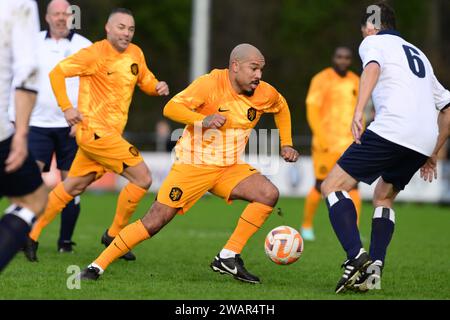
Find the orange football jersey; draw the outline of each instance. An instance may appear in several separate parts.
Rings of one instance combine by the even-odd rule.
[[[342,153],[353,141],[351,130],[351,126],[356,105],[359,87],[359,77],[350,70],[345,77],[339,76],[333,68],[327,68],[313,77],[306,100],[308,121],[313,133],[313,149],[318,152],[331,152]]]
[[[120,53],[107,40],[103,40],[83,49],[61,61],[54,70],[61,70],[65,77],[80,77],[78,108],[83,117],[83,124],[100,136],[110,133],[117,133],[122,134],[128,118],[129,108],[136,83],[146,94],[157,95],[156,88],[158,81],[147,66],[143,52],[138,46],[131,44],[124,52]],[[64,110],[71,107],[65,88],[59,88],[53,80],[52,86],[59,105]],[[52,81],[53,71],[50,75]]]
[[[229,166],[238,162],[241,154],[245,151],[245,147],[252,130],[264,113],[274,113],[277,126],[280,130],[281,146],[292,146],[290,113],[286,101],[280,93],[268,83],[261,81],[252,96],[237,94],[232,87],[227,69],[222,70],[216,69],[210,73],[200,77],[184,90],[171,99],[168,105],[182,105],[198,113],[198,121],[209,115],[219,113],[227,118],[224,126],[217,130],[207,129],[191,124],[187,125],[176,147],[177,162],[189,164],[199,164],[219,166]]]

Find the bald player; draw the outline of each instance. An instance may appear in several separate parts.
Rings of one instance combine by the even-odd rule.
[[[312,144],[312,156],[315,178],[315,184],[307,195],[304,208],[304,216],[301,231],[303,238],[310,241],[315,240],[313,221],[317,208],[321,200],[320,186],[347,147],[353,142],[353,137],[350,129],[357,100],[359,85],[359,77],[349,69],[352,63],[352,50],[346,47],[337,47],[333,56],[333,66],[325,69],[313,77],[306,100],[307,112],[307,119],[313,135]],[[361,202],[359,193],[356,186],[350,193],[359,214],[361,210]]]
[[[170,100],[164,109],[164,115],[174,121],[186,124],[185,129],[175,148],[176,152],[176,160],[158,193],[157,199],[144,217],[123,229],[108,248],[79,275],[81,279],[96,280],[112,262],[130,250],[142,241],[154,236],[178,214],[184,214],[208,191],[229,203],[233,200],[243,200],[249,202],[242,214],[233,233],[223,248],[210,265],[214,271],[231,275],[235,278],[250,283],[260,283],[259,278],[246,270],[240,253],[249,239],[263,224],[269,216],[279,197],[278,189],[254,168],[240,160],[240,156],[244,151],[250,133],[264,113],[272,113],[280,133],[281,143],[281,156],[288,162],[298,161],[299,154],[292,146],[290,113],[287,103],[281,94],[269,84],[261,80],[265,59],[258,49],[248,44],[241,44],[231,51],[229,69],[220,70],[216,69],[210,73],[200,77],[185,89]]]
[[[66,179],[57,185],[50,194],[48,205],[43,215],[37,222],[30,234],[32,241],[36,242],[43,228],[70,202],[79,195],[92,183],[104,175],[108,170],[126,178],[129,182],[122,190],[118,199],[116,213],[112,225],[104,232],[101,241],[107,247],[128,222],[139,202],[145,195],[151,184],[151,173],[138,150],[121,136],[127,121],[129,108],[136,83],[147,94],[153,96],[168,96],[169,89],[166,83],[157,80],[152,72],[148,69],[143,52],[139,47],[131,43],[136,28],[132,13],[126,9],[114,9],[110,15],[106,27],[107,39],[95,43],[90,47],[83,49],[60,62],[50,73],[50,79],[54,94],[68,124],[76,127],[76,139],[79,147]],[[67,95],[65,78],[80,77],[78,108],[74,107]],[[135,260],[135,256],[130,251],[123,258],[127,260]]]

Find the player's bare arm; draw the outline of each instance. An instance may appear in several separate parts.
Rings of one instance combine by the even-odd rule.
[[[28,131],[28,125],[31,113],[36,100],[36,93],[30,91],[20,90],[16,90],[15,100],[16,104],[16,119],[15,123],[16,127],[16,131],[13,137],[11,148],[11,150],[5,162],[5,171],[9,173],[13,172],[20,168],[28,155],[27,141]]]
[[[420,170],[420,177],[426,181],[431,182],[438,177],[437,172],[437,162],[438,154],[441,149],[444,145],[448,138],[450,133],[450,108],[447,108],[439,113],[438,119],[439,133],[438,138],[435,149],[434,149],[433,153],[425,164]]]
[[[361,144],[360,139],[364,128],[363,121],[363,112],[378,81],[381,70],[379,64],[375,62],[371,62],[365,67],[361,77],[359,94],[356,108],[355,109],[354,117],[352,123],[352,132],[354,139],[357,144]]]

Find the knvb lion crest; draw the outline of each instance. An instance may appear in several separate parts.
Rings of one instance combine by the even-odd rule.
[[[249,121],[251,121],[255,120],[257,114],[257,110],[255,108],[251,107],[252,108],[248,109],[247,116]]]
[[[137,157],[139,154],[139,152],[137,148],[133,146],[132,145],[129,149],[129,152],[135,157]]]
[[[137,64],[135,63],[133,63],[130,68],[131,68],[131,73],[136,76],[139,72],[139,69]]]
[[[172,201],[177,201],[181,199],[183,192],[180,188],[176,187],[173,187],[170,192],[169,196]]]

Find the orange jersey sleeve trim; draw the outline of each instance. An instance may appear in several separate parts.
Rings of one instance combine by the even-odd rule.
[[[67,94],[67,92],[64,72],[58,64],[50,73],[49,76],[52,89],[55,96],[58,104],[62,111],[66,111],[68,109],[73,108],[72,104]]]

